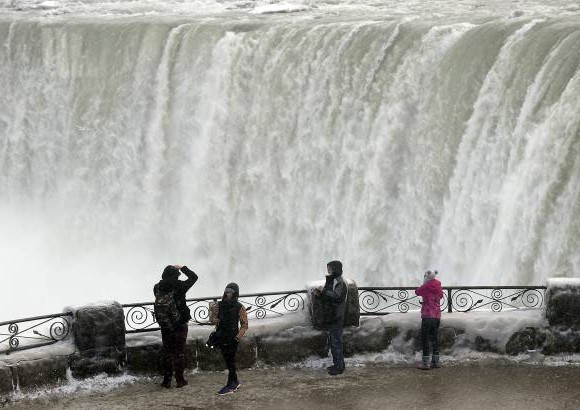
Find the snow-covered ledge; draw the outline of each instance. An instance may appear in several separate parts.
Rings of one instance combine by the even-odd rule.
[[[551,278],[547,280],[546,301],[546,317],[551,326],[565,327],[576,329],[580,329],[580,278]]]

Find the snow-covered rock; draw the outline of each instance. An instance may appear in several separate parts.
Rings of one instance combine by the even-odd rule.
[[[551,278],[547,280],[546,301],[546,316],[551,326],[555,326],[571,328],[580,330],[580,278]]]

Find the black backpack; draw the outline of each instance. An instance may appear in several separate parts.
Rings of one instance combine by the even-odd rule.
[[[169,292],[158,292],[155,299],[154,308],[155,318],[157,322],[162,329],[167,329],[172,330],[179,324],[180,318],[179,312],[175,303],[173,290]]]

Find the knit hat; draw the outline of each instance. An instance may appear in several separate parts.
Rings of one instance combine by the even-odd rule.
[[[438,273],[438,271],[436,270],[427,270],[424,274],[424,280],[425,282],[430,280],[435,279],[435,278]]]

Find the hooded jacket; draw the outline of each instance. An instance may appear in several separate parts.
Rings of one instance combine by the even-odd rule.
[[[342,272],[330,274],[326,276],[326,282],[322,291],[321,296],[325,314],[325,322],[330,325],[343,325],[346,311],[347,290],[347,285],[342,276]]]
[[[441,318],[440,301],[443,297],[441,282],[435,278],[429,280],[421,286],[415,290],[415,293],[423,298],[421,309],[421,318],[432,318],[439,319]]]
[[[225,290],[221,301],[210,305],[209,319],[211,323],[216,324],[216,330],[219,335],[221,345],[232,343],[233,339],[241,339],[248,328],[248,319],[245,307],[238,301],[239,295],[239,286],[235,283],[230,283],[225,287],[235,290],[232,299],[228,301],[225,296]]]
[[[174,299],[180,318],[178,325],[182,325],[188,322],[191,318],[190,310],[186,302],[186,293],[195,283],[199,277],[195,273],[185,266],[180,269],[189,279],[182,281],[178,280],[179,272],[175,267],[174,272],[170,272],[169,265],[165,270],[161,281],[156,284],[153,290],[155,296],[159,292],[169,292],[173,291],[174,295]]]

